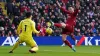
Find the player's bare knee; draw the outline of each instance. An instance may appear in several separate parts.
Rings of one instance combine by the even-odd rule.
[[[66,24],[65,23],[61,23],[62,27],[65,28],[66,26]]]

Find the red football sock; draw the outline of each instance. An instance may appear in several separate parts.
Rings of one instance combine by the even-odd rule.
[[[72,36],[71,34],[71,38],[75,41],[76,39],[73,34]]]
[[[72,47],[72,46],[68,40],[65,40],[64,43],[70,47],[71,49]]]
[[[59,28],[63,26],[59,23],[54,23],[54,26],[59,27]]]

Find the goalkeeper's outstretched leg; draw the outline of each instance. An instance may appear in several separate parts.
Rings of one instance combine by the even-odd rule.
[[[14,50],[19,46],[20,42],[19,41],[15,43],[15,44],[9,53],[13,53]]]

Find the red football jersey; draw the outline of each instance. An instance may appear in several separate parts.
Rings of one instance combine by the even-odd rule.
[[[77,9],[72,13],[69,11],[61,7],[61,9],[64,13],[68,14],[68,19],[66,20],[66,24],[68,24],[72,26],[75,26],[76,24],[76,18],[78,11],[78,9]]]

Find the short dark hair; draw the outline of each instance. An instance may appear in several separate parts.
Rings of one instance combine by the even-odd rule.
[[[31,12],[26,12],[26,17],[28,18],[33,14]]]

